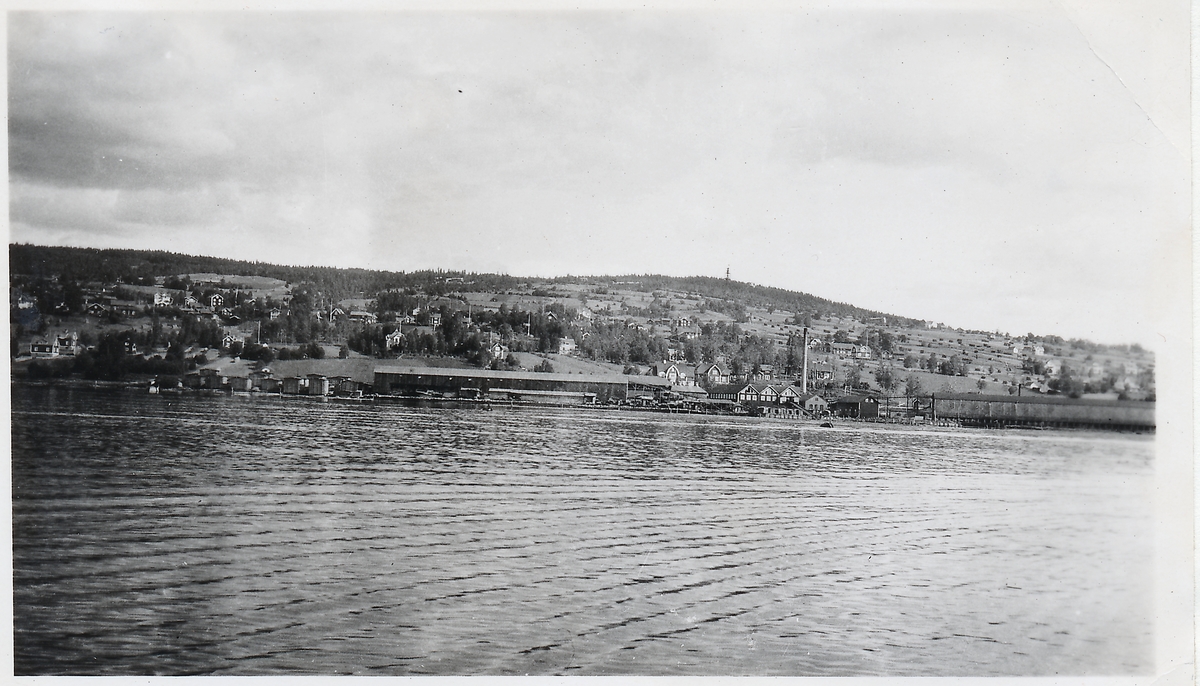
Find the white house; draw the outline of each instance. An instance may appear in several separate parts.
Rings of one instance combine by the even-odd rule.
[[[385,337],[385,345],[389,350],[397,348],[402,345],[404,338],[403,333],[401,329],[397,329],[389,334]]]

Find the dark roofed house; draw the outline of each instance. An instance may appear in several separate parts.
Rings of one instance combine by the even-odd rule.
[[[708,398],[716,400],[720,400],[737,401],[742,391],[748,387],[746,384],[722,384],[713,386],[708,389]]]
[[[763,384],[747,384],[739,392],[737,398],[738,402],[752,403],[756,403],[760,401],[762,396],[762,392],[765,387]]]
[[[58,350],[54,343],[43,340],[32,342],[30,346],[31,355],[35,358],[49,358],[58,356]]]
[[[774,365],[768,364],[759,364],[757,372],[752,373],[751,381],[766,381],[768,382],[774,380],[775,374]]]
[[[314,373],[310,373],[306,377],[307,382],[306,386],[308,395],[317,396],[325,396],[329,394],[330,388],[329,380],[326,376]]]
[[[833,379],[833,367],[826,363],[817,363],[810,366],[809,371],[809,378],[820,381],[827,381]]]
[[[779,386],[779,392],[778,401],[781,403],[788,403],[801,404],[802,392],[799,387],[790,385]]]
[[[778,402],[779,394],[783,389],[781,386],[769,385],[764,385],[759,387],[759,397],[758,402],[765,403],[774,403]]]
[[[830,351],[842,359],[851,358],[855,357],[857,350],[857,346],[849,343],[841,343],[835,342],[830,344]]]
[[[840,398],[831,406],[831,411],[840,416],[859,419],[874,418],[879,417],[879,403],[877,399],[867,396],[853,395]]]
[[[138,303],[133,301],[121,300],[113,300],[111,304],[112,310],[125,317],[135,317],[141,314],[142,310]]]
[[[698,383],[703,382],[704,385],[713,386],[723,385],[728,383],[728,375],[720,365],[715,363],[707,363],[698,367],[696,373],[696,379]]]

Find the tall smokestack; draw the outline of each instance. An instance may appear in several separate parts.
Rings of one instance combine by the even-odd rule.
[[[802,376],[802,393],[807,393],[807,375],[808,353],[808,330],[806,326],[803,331],[803,344],[802,367],[801,378]]]

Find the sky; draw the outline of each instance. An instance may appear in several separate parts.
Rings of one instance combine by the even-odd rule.
[[[1176,308],[1163,306],[1163,294],[1189,285],[1190,178],[1187,2],[1029,2],[822,5],[815,9],[706,10],[307,12],[20,12],[8,14],[9,240],[36,244],[152,249],[280,263],[402,270],[448,269],[535,276],[648,273],[731,277],[957,327],[1153,345]]]

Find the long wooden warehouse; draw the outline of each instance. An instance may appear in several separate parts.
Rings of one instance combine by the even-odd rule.
[[[1035,426],[1151,430],[1155,428],[1155,402],[1078,399],[1061,396],[1001,396],[970,394],[936,394],[933,399],[934,417],[938,419],[954,419],[966,424],[985,426]]]
[[[669,387],[667,380],[655,377],[616,375],[590,375],[402,366],[380,366],[375,369],[374,388],[376,395],[440,395],[446,397],[481,397],[495,399],[508,399],[559,404],[583,404],[627,399],[631,383],[637,387]]]

